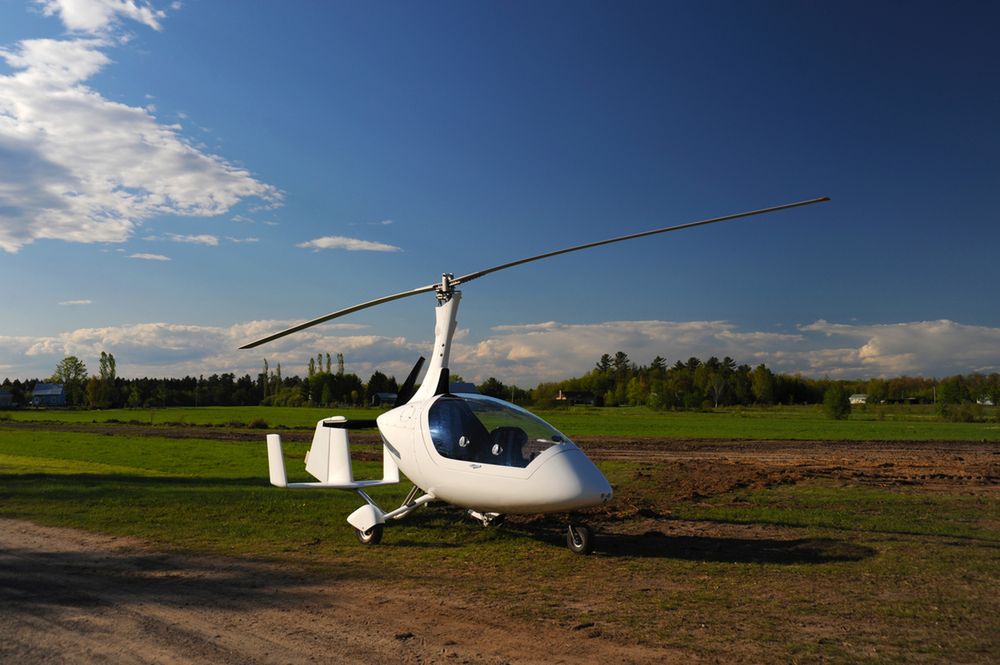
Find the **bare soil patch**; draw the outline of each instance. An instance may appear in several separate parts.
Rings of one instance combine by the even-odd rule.
[[[415,591],[372,582],[313,576],[285,567],[258,561],[163,552],[135,539],[111,537],[69,529],[44,527],[16,520],[0,520],[0,661],[23,663],[405,663],[591,663],[680,662],[679,652],[587,637],[580,627],[561,627],[516,619],[495,610],[485,612],[466,594],[452,594],[448,589]]]

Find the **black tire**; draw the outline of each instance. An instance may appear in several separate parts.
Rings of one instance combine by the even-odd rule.
[[[567,532],[567,547],[574,553],[583,555],[592,553],[594,548],[594,539],[592,531],[586,525],[570,523],[568,527]]]
[[[383,535],[384,525],[382,524],[377,524],[367,531],[355,530],[358,539],[361,544],[368,545],[380,544]]]

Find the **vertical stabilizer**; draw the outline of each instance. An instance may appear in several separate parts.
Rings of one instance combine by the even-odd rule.
[[[352,472],[347,428],[337,427],[325,427],[324,422],[347,422],[341,415],[317,421],[312,444],[306,459],[306,470],[320,482],[338,485],[349,485],[354,482]]]

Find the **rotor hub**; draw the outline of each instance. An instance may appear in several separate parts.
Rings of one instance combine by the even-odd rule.
[[[455,285],[453,284],[454,274],[450,273],[442,273],[441,283],[435,288],[436,298],[439,304],[442,304],[451,300],[455,291]]]

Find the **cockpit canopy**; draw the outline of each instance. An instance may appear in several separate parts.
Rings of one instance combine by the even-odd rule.
[[[436,450],[444,457],[457,460],[514,467],[525,467],[539,454],[550,447],[569,442],[567,438],[546,422],[527,411],[507,402],[478,394],[442,395],[429,409],[428,418],[431,437]]]

